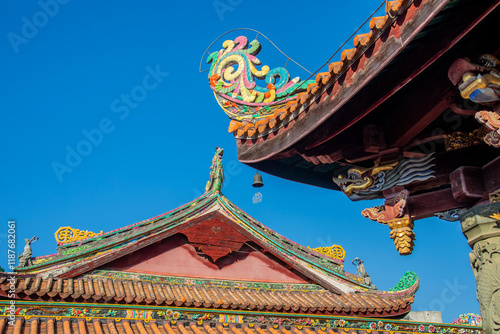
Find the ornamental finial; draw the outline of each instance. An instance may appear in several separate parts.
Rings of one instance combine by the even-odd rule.
[[[213,91],[219,104],[230,119],[240,121],[256,122],[262,120],[271,115],[277,110],[284,107],[288,102],[296,99],[298,93],[306,91],[308,84],[315,83],[315,80],[303,81],[299,77],[291,78],[285,67],[277,67],[272,69],[268,66],[263,66],[259,69],[256,67],[262,65],[257,56],[261,49],[261,43],[256,39],[250,42],[242,35],[233,40],[226,40],[222,45],[223,49],[211,53],[206,61],[211,65],[208,74],[210,87]]]
[[[220,192],[224,182],[224,176],[223,167],[222,163],[223,149],[217,146],[215,150],[214,156],[212,160],[212,166],[210,167],[211,171],[210,174],[210,178],[206,185],[205,192],[213,191],[216,192]]]
[[[356,258],[352,260],[352,264],[356,266],[357,267],[357,271],[356,274],[362,278],[363,278],[364,283],[370,286],[374,286],[372,283],[371,279],[369,274],[367,273],[362,260],[357,257]]]
[[[39,237],[35,235],[35,236],[30,239],[25,239],[25,244],[23,252],[18,255],[19,263],[18,267],[24,267],[33,265],[32,264],[32,251],[31,244],[37,241]]]

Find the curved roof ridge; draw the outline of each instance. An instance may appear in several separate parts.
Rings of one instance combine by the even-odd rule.
[[[255,138],[265,137],[290,123],[317,101],[331,86],[335,85],[341,76],[347,72],[379,38],[386,29],[391,26],[398,16],[405,12],[413,2],[412,0],[396,0],[387,2],[386,15],[372,18],[369,23],[370,32],[356,35],[353,40],[354,48],[342,50],[340,61],[330,63],[328,71],[322,72],[316,74],[315,83],[311,83],[307,85],[307,92],[299,93],[292,101],[288,101],[284,108],[277,109],[273,114],[257,122],[232,120],[227,131],[231,133],[238,139]],[[353,72],[361,70],[357,69]]]

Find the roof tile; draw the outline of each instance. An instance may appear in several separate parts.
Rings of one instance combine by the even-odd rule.
[[[347,49],[342,51],[341,56],[341,60],[344,61],[351,61],[356,53],[357,49],[355,48],[351,49]]]
[[[336,75],[340,73],[344,65],[344,62],[334,62],[329,65],[329,71],[332,75]]]
[[[268,123],[270,129],[271,127],[271,129],[275,127],[277,121],[276,117],[273,117],[269,118],[269,122]]]
[[[373,34],[371,30],[369,33],[361,34],[355,36],[353,42],[354,46],[358,47],[360,46],[364,46],[368,45],[369,41],[370,41]]]
[[[388,15],[384,15],[386,16],[381,16],[372,18],[370,21],[369,25],[370,29],[374,30],[375,29],[379,30],[383,28],[388,20]]]
[[[393,1],[389,1],[387,4],[387,6],[392,16],[398,13],[401,9],[403,4],[404,4],[405,0],[397,0]]]

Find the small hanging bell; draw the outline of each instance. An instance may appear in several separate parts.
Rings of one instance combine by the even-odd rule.
[[[256,188],[263,187],[264,185],[262,180],[262,176],[257,171],[253,178],[253,182],[252,186]]]

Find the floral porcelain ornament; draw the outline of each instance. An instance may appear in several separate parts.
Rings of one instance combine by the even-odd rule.
[[[315,81],[301,81],[299,77],[291,79],[287,70],[282,67],[271,68],[264,66],[259,70],[256,66],[262,63],[256,56],[261,51],[261,43],[254,39],[249,45],[246,37],[241,36],[233,40],[227,40],[222,44],[223,49],[212,53],[208,56],[207,63],[211,64],[208,76],[210,85],[220,106],[231,119],[240,121],[245,120],[255,122],[273,113],[275,109],[282,107],[289,101],[294,100],[297,94],[306,90],[308,84]],[[257,80],[261,81],[261,85],[257,84]]]

